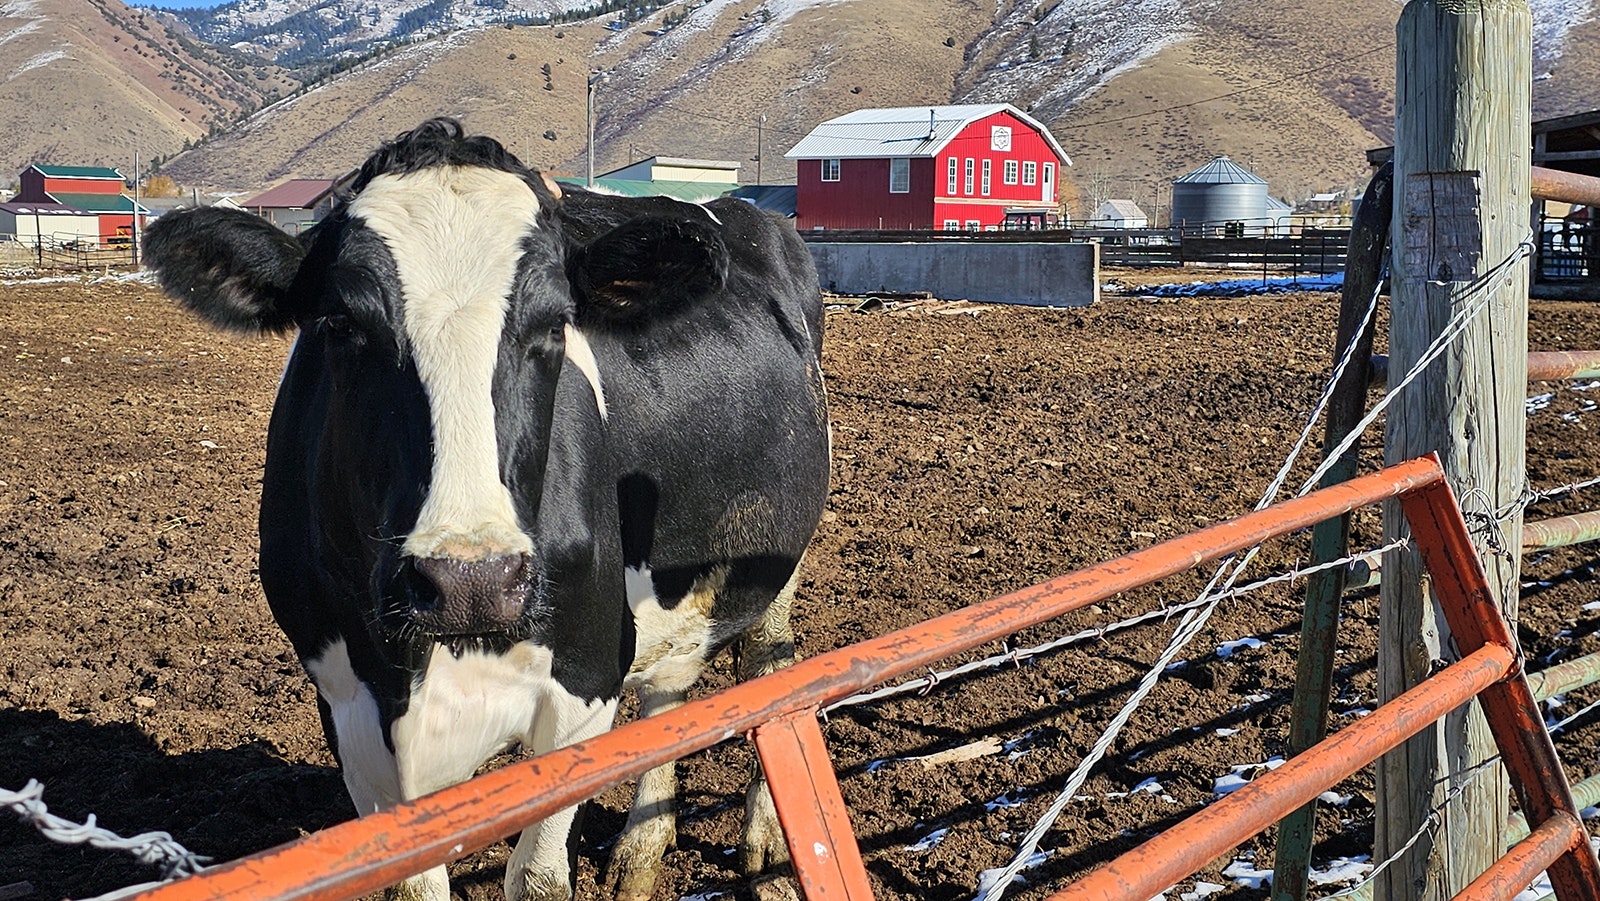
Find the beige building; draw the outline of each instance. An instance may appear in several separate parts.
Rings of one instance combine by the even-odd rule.
[[[603,174],[599,178],[636,181],[670,181],[720,184],[731,186],[738,184],[739,163],[731,161],[703,160],[655,156]]]

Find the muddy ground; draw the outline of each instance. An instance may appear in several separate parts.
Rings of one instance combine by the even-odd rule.
[[[78,281],[0,285],[0,788],[40,779],[52,811],[129,833],[162,828],[195,851],[224,860],[285,841],[352,815],[317,720],[313,690],[269,616],[253,569],[258,483],[269,409],[288,343],[211,334],[135,281]],[[841,305],[828,315],[826,358],[834,420],[834,482],[828,512],[810,555],[796,620],[802,654],[815,654],[1248,511],[1283,460],[1328,372],[1336,297],[1308,295],[1170,300],[1110,295],[1093,308],[1056,311],[927,303],[860,313]],[[970,898],[979,871],[1003,865],[1168,638],[1160,625],[1133,629],[985,677],[943,683],[934,692],[835,713],[824,727],[880,899]],[[1035,898],[1212,800],[1214,779],[1282,752],[1299,630],[1300,587],[1266,589],[1227,603],[1131,722],[1043,844],[1054,852],[1018,894]],[[732,866],[748,748],[728,744],[683,765],[685,817],[658,898],[741,891]],[[1600,648],[1594,546],[1529,558],[1519,633],[1535,667]],[[84,897],[150,878],[152,871],[117,853],[55,847],[0,815],[0,886],[27,880],[34,899]],[[1530,416],[1530,478],[1542,487],[1600,474],[1596,392],[1561,383],[1530,388],[1555,396]],[[1376,596],[1354,594],[1346,604],[1335,706],[1339,724],[1373,703]],[[1373,808],[1370,776],[1339,787],[1349,802],[1321,820],[1318,861],[1370,850]],[[1174,578],[1022,636],[1028,644],[1195,596],[1201,577]],[[1535,304],[1530,330],[1535,349],[1600,348],[1600,309],[1576,304]],[[587,818],[579,893],[589,899],[629,793],[619,787]],[[498,897],[503,842],[454,865],[455,887],[467,899]],[[1594,772],[1600,724],[1586,714],[1559,735],[1560,749],[1577,774]],[[999,754],[928,767],[914,759],[993,735],[1010,746]],[[1263,577],[1307,555],[1303,537],[1272,546],[1251,572]],[[1212,883],[1232,857],[1271,866],[1270,832],[1201,874]],[[1598,505],[1595,492],[1535,509],[1540,517]],[[1376,543],[1375,513],[1357,519],[1358,540]],[[1592,688],[1567,697],[1566,712],[1600,697]],[[707,691],[728,681],[726,660],[706,680]],[[1232,888],[1234,898],[1265,897],[1260,889]],[[1256,638],[1226,656],[1219,646]],[[1161,788],[1126,794],[1152,778]]]

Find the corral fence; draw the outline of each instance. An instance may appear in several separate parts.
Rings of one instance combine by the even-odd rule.
[[[0,234],[0,270],[11,271],[39,270],[48,271],[73,271],[132,266],[136,263],[133,241],[126,236],[107,239],[66,233],[44,235],[37,239],[31,234],[23,236]]]
[[[1099,243],[1102,264],[1135,267],[1180,267],[1189,264],[1246,268],[1261,268],[1310,274],[1325,274],[1343,271],[1351,229],[1295,226],[1264,234],[1218,235],[1215,230],[1071,228],[985,231],[899,230],[830,230],[801,232],[801,237],[810,242],[849,243],[961,242],[965,243]]]
[[[1481,698],[1533,833],[1486,874],[1471,898],[1510,897],[1548,866],[1561,899],[1600,899],[1600,870],[1506,627],[1493,604],[1465,522],[1436,457],[1419,458],[903,629],[799,662],[793,666],[577,744],[494,771],[419,799],[139,894],[146,901],[337,899],[358,897],[475,850],[660,765],[743,734],[753,741],[768,778],[800,885],[808,899],[871,899],[871,889],[818,720],[820,709],[863,689],[1108,598],[1389,498],[1399,498],[1461,646],[1462,659],[1300,757],[1257,779],[1051,898],[1146,901],[1475,696]]]
[[[1389,356],[1371,354],[1377,323],[1372,314],[1386,277],[1395,191],[1393,162],[1384,164],[1373,177],[1355,217],[1335,343],[1335,359],[1349,359],[1352,364],[1339,376],[1330,400],[1324,454],[1338,456],[1321,483],[1325,487],[1353,477],[1357,468],[1358,440],[1368,389],[1389,382]],[[1382,574],[1363,565],[1354,571],[1329,570],[1315,573],[1307,580],[1302,635],[1288,745],[1290,755],[1301,753],[1323,739],[1331,700],[1328,688],[1335,662],[1340,598],[1346,590],[1377,585]],[[1314,799],[1284,819],[1279,832],[1273,887],[1273,901],[1298,901],[1306,896],[1316,812]],[[1523,554],[1600,540],[1600,510],[1522,523],[1520,550]],[[1600,350],[1527,352],[1528,382],[1600,378]],[[1533,199],[1586,203],[1600,202],[1600,180],[1534,167],[1530,182]],[[1600,681],[1600,655],[1591,655],[1557,665],[1530,677],[1538,700]],[[1321,523],[1313,533],[1311,565],[1340,559],[1349,545],[1349,517],[1341,517]],[[1543,499],[1599,483],[1600,477],[1574,485],[1540,491],[1530,490],[1510,516]],[[1575,789],[1588,806],[1600,799],[1600,774],[1581,781]],[[1507,839],[1514,842],[1528,833],[1514,822],[1507,829]],[[1370,900],[1370,885],[1351,896]]]

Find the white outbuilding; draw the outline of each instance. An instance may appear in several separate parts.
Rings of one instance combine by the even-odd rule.
[[[1111,199],[1103,202],[1096,208],[1092,216],[1092,226],[1100,228],[1145,229],[1150,227],[1147,214],[1132,199]]]

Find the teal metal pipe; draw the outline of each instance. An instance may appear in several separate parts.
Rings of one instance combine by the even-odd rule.
[[[1600,511],[1589,511],[1572,515],[1537,521],[1525,521],[1523,525],[1522,541],[1522,552],[1526,554],[1541,550],[1567,546],[1600,540]]]

